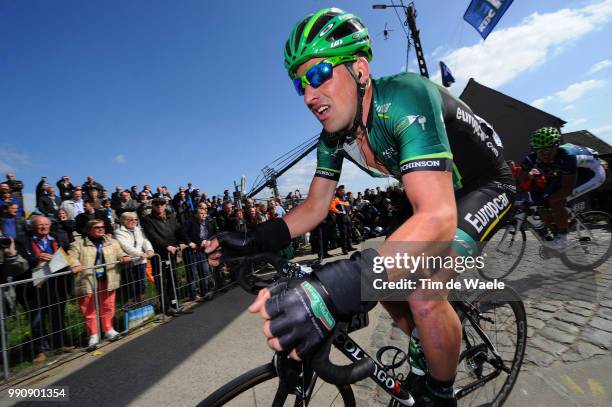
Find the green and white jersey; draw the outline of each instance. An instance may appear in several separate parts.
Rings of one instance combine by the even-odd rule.
[[[500,177],[511,177],[511,172],[504,160],[502,143],[492,127],[473,113],[467,105],[453,96],[444,88],[413,72],[372,80],[373,98],[368,120],[368,140],[378,162],[389,170],[391,174],[382,174],[375,169],[367,166],[355,141],[340,144],[324,132],[320,136],[317,153],[317,167],[315,176],[339,180],[343,159],[347,158],[370,175],[377,177],[390,175],[400,179],[402,175],[415,171],[452,171],[455,189]]]

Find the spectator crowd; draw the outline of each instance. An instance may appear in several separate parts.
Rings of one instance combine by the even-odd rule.
[[[35,188],[35,207],[26,220],[23,195],[24,184],[9,172],[4,182],[0,183],[0,231],[6,244],[1,246],[0,268],[0,283],[32,279],[32,273],[50,261],[58,250],[62,249],[68,254],[69,272],[59,273],[60,277],[16,285],[13,295],[3,291],[6,312],[14,313],[18,304],[25,310],[30,327],[32,361],[37,362],[45,361],[49,352],[72,352],[75,344],[66,337],[65,307],[70,297],[78,304],[88,336],[87,348],[95,349],[101,336],[111,341],[120,337],[114,325],[117,302],[124,308],[144,303],[148,280],[153,282],[164,311],[168,314],[179,312],[177,289],[180,280],[177,271],[179,262],[184,263],[186,279],[185,291],[190,300],[203,301],[211,298],[211,281],[217,290],[224,291],[226,283],[222,268],[214,270],[209,266],[203,243],[220,231],[244,232],[263,222],[283,216],[303,199],[299,189],[285,196],[257,202],[251,198],[232,196],[226,189],[222,196],[209,196],[189,182],[173,195],[166,186],[158,186],[154,192],[150,186],[124,188],[117,185],[111,193],[90,175],[80,186],[65,175],[53,185],[43,177]],[[331,256],[328,251],[339,246],[344,254],[356,249],[352,245],[366,238],[384,234],[392,224],[403,199],[399,187],[368,189],[355,195],[339,186],[329,208],[329,214],[325,221],[306,237],[319,260]],[[290,257],[299,240],[283,254]],[[97,322],[95,291],[101,318]]]

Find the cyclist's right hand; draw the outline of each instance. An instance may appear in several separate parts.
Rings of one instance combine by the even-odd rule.
[[[253,229],[246,232],[231,232],[227,231],[217,234],[206,246],[205,251],[209,256],[209,263],[214,266],[219,264],[221,259],[221,248],[223,251],[223,255],[227,257],[243,257],[255,254],[261,252],[275,252],[283,249],[291,243],[291,236],[287,224],[280,218],[259,224]]]
[[[218,266],[220,263],[222,254],[229,257],[240,257],[252,255],[257,253],[257,247],[255,233],[251,232],[233,232],[225,231],[218,234],[209,241],[204,244],[205,248],[205,252],[208,256],[209,263],[213,266]]]

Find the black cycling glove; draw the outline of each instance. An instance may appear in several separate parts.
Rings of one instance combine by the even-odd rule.
[[[220,232],[216,237],[221,245],[224,254],[233,257],[237,257],[250,255],[262,252],[276,252],[285,248],[291,243],[291,236],[287,225],[282,219],[278,218],[257,225],[254,229],[246,232]]]
[[[361,301],[362,277],[366,280],[364,287],[369,285],[371,271],[371,259],[378,254],[374,249],[368,249],[361,253],[356,253],[348,260],[342,260],[327,264],[312,276],[305,279],[299,279],[278,282],[269,287],[271,298],[267,300],[265,307],[271,319],[270,326],[271,333],[279,339],[281,347],[288,351],[295,348],[299,357],[308,356],[328,338],[337,321],[348,321],[355,314],[368,311],[376,305],[375,301]]]

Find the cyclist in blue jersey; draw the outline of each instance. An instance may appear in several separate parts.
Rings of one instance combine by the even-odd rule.
[[[522,182],[529,177],[545,176],[547,184],[543,189],[532,193],[535,203],[543,207],[540,214],[545,223],[549,225],[554,224],[555,239],[544,244],[548,247],[561,252],[567,247],[568,214],[565,208],[567,200],[574,199],[601,186],[605,181],[606,177],[605,170],[592,150],[571,144],[561,144],[561,135],[558,129],[551,127],[546,127],[536,130],[531,137],[531,146],[533,150],[524,160],[521,165],[522,170],[517,181]]]
[[[280,250],[290,244],[290,240],[314,229],[326,216],[340,176],[344,159],[351,161],[368,174],[377,177],[393,176],[402,183],[406,197],[404,213],[399,216],[387,239],[377,250],[366,249],[352,255],[350,259],[328,263],[304,280],[280,283],[261,291],[249,310],[260,314],[265,320],[263,328],[269,346],[277,351],[287,350],[295,360],[310,355],[330,334],[335,323],[372,308],[377,302],[361,297],[362,281],[367,290],[375,276],[393,282],[414,276],[405,269],[385,264],[382,274],[373,274],[375,262],[381,258],[438,254],[452,245],[453,252],[461,256],[476,255],[476,243],[492,235],[510,209],[515,190],[511,172],[504,159],[502,143],[492,127],[441,86],[414,73],[406,73],[375,79],[370,77],[371,43],[368,31],[357,16],[334,8],[327,8],[305,17],[295,25],[285,46],[285,66],[298,94],[323,127],[317,150],[317,166],[306,200],[283,218],[263,223],[245,234],[225,233],[210,241],[207,250],[211,263],[215,264],[221,255],[236,256]],[[408,335],[412,335],[409,355],[413,373],[422,375],[422,393],[417,395],[417,406],[456,406],[454,383],[461,344],[461,323],[446,298],[447,290],[439,290],[440,297],[433,299],[419,289],[398,301],[383,301],[383,305],[400,328]],[[443,282],[452,277],[452,270],[441,269],[432,276]]]

